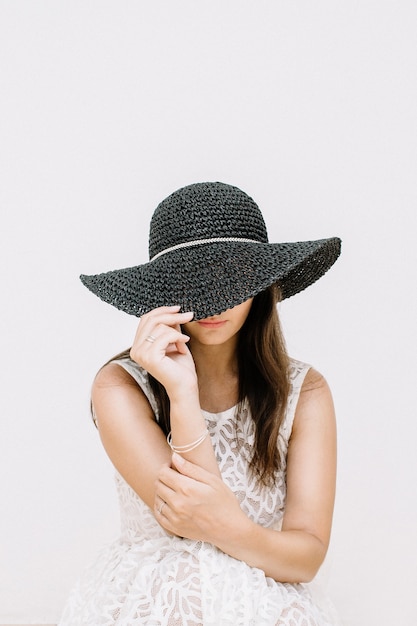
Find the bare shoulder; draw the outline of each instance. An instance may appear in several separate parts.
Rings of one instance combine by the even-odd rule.
[[[335,420],[334,406],[331,391],[326,379],[321,373],[311,367],[305,377],[301,390],[297,406],[294,423],[294,429],[299,428],[307,421],[313,420],[321,422],[325,421],[332,422]]]
[[[138,412],[146,414],[154,418],[152,410],[144,393],[132,376],[121,366],[115,362],[110,362],[101,368],[95,377],[92,387],[92,402],[98,422],[104,422],[107,416],[113,415],[122,411],[126,413]]]
[[[167,444],[164,433],[158,424],[154,413],[146,395],[134,378],[120,365],[115,362],[109,362],[96,374],[92,389],[92,403],[95,418],[101,440],[108,455],[118,472],[148,506],[153,509],[155,494],[155,480],[162,464],[170,462],[171,451]]]
[[[96,375],[92,387],[97,389],[123,385],[133,385],[137,386],[137,384],[132,377],[124,368],[112,360],[101,368]]]

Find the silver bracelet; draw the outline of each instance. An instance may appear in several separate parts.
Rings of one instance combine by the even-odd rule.
[[[193,442],[189,444],[181,446],[176,446],[172,444],[172,435],[170,431],[167,437],[167,442],[173,452],[175,452],[179,454],[183,454],[191,451],[200,445],[205,439],[209,433],[207,427],[202,434]]]

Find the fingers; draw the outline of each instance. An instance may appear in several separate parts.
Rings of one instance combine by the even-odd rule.
[[[138,328],[138,335],[151,332],[152,328],[159,324],[164,324],[170,326],[176,326],[178,330],[181,324],[188,322],[191,320],[194,314],[190,311],[181,313],[179,311],[180,306],[175,306],[171,307],[159,307],[142,316]]]
[[[186,476],[190,478],[199,482],[207,484],[211,484],[214,477],[212,473],[209,472],[203,468],[185,459],[180,455],[176,453],[172,453],[172,462],[173,466],[182,476]]]
[[[155,488],[154,511],[155,516],[160,522],[162,517],[167,518],[171,511],[172,502],[175,500],[175,496],[176,494],[175,490],[170,487],[165,483],[158,478],[155,482]],[[174,472],[174,470],[170,469],[169,466],[163,466],[171,472]]]
[[[161,467],[155,487],[154,513],[157,520],[164,529],[178,536],[211,541],[211,530],[218,526],[219,516],[227,519],[231,510],[235,511],[239,506],[237,499],[220,479],[191,463],[185,461],[184,465],[191,474],[196,469],[201,471],[201,477],[206,479],[201,481],[186,475],[167,465]],[[223,532],[224,524],[220,519],[221,532]]]
[[[164,508],[168,506],[167,502],[157,495],[156,494],[155,500],[154,511],[156,515],[162,517],[162,516],[166,517],[166,515],[164,514]],[[167,513],[167,509],[165,512],[166,513]]]
[[[130,355],[133,360],[146,369],[154,363],[155,359],[159,360],[160,355],[170,354],[177,352],[186,353],[185,344],[189,341],[189,337],[171,327],[163,326],[158,326],[154,331],[155,334],[150,335],[135,341],[130,351]]]
[[[189,478],[180,474],[173,468],[167,465],[163,465],[160,470],[155,485],[155,491],[163,500],[170,500],[171,496],[180,492],[188,492],[192,486]]]
[[[162,501],[166,502],[169,511],[174,511],[178,512],[184,497],[187,498],[193,497],[195,486],[195,481],[178,473],[178,472],[167,465],[164,465],[159,472],[158,477],[155,483],[155,508],[158,512]]]
[[[159,472],[157,482],[157,490],[167,488],[170,492],[164,491],[162,497],[167,496],[171,492],[178,492],[189,493],[197,483],[208,485],[212,485],[216,478],[212,473],[197,465],[185,459],[179,455],[173,452],[172,459],[172,467],[163,464]]]
[[[154,334],[148,335],[143,339],[142,338],[141,348],[146,351],[154,350],[152,348],[161,348],[166,349],[170,344],[174,344],[178,342],[183,343],[188,342],[190,338],[176,329],[169,326],[158,325],[154,331]]]
[[[177,351],[186,355],[187,350],[184,344],[189,341],[189,337],[181,332],[181,325],[191,320],[193,316],[193,312],[179,313],[179,306],[171,307],[160,307],[149,312],[142,317],[138,326],[135,338],[130,353],[131,358],[145,367],[144,356],[155,347],[160,350],[164,350],[168,353]]]
[[[143,316],[140,320],[135,337],[135,341],[141,342],[150,337],[154,338],[158,336],[157,330],[159,326],[165,326],[172,327],[179,332],[181,332],[180,325],[190,321],[194,315],[193,312],[178,313],[179,306],[174,307],[160,307],[151,311]]]

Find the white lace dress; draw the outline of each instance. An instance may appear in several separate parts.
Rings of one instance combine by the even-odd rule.
[[[120,475],[116,473],[116,482],[121,512],[121,534],[118,540],[103,549],[95,562],[84,574],[72,592],[65,607],[59,626],[198,626],[334,626],[339,623],[329,604],[325,607],[313,599],[308,585],[279,583],[268,577],[263,572],[225,554],[209,543],[173,537],[167,534],[156,521],[152,512],[141,500]],[[253,424],[247,408],[236,417],[234,408],[218,414],[204,413],[223,479],[236,495],[242,508],[251,519],[266,527],[279,529],[284,512],[286,492],[285,467],[279,472],[273,489],[262,487],[249,475],[248,462],[254,439]],[[309,366],[297,361],[291,361],[291,391],[285,419],[280,432],[278,444],[285,458],[300,389]],[[157,409],[144,371],[129,359],[118,361],[136,380],[147,396],[156,414]]]

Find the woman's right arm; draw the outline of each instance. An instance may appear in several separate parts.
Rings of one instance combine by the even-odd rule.
[[[134,379],[118,363],[112,362],[101,369],[94,380],[92,391],[92,402],[99,432],[103,445],[110,459],[117,470],[146,504],[153,510],[155,495],[155,482],[159,471],[163,465],[171,462],[171,452],[164,435],[156,421],[151,407],[146,397]]]
[[[94,382],[92,392],[92,402],[100,436],[107,454],[120,474],[152,510],[155,506],[155,484],[159,471],[163,465],[170,464],[172,452],[145,395],[133,378],[117,362],[111,362],[100,370]],[[197,380],[193,359],[185,343],[187,339],[180,331],[180,324],[190,320],[191,314],[180,314],[177,307],[161,307],[142,317],[140,321],[131,351],[131,357],[160,381],[165,387],[170,398],[171,409],[170,413],[173,442],[177,445],[184,445],[196,440],[206,428],[199,402]],[[219,477],[220,473],[209,436],[196,448],[182,456]],[[149,342],[149,335],[156,337],[155,341]]]

